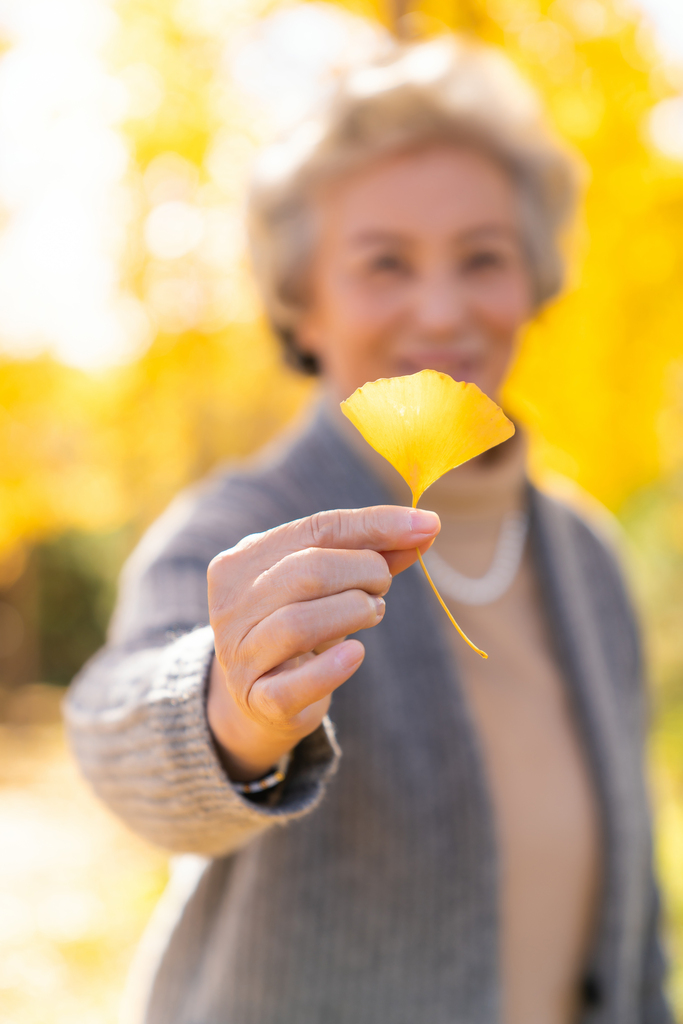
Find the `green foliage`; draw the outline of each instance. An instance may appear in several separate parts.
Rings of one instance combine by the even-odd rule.
[[[72,531],[39,546],[34,554],[38,564],[38,633],[40,640],[40,663],[42,679],[66,686],[86,660],[103,644],[115,597],[116,579],[123,553],[130,543],[125,530],[107,535],[88,534]]]

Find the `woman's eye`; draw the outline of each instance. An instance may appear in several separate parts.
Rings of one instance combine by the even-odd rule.
[[[499,251],[491,250],[483,250],[471,254],[464,260],[462,266],[465,271],[476,271],[492,269],[503,269],[508,263],[508,259],[507,255]]]
[[[392,254],[382,254],[375,257],[371,262],[371,269],[373,272],[386,273],[401,273],[406,272],[407,268],[405,261],[399,256]]]

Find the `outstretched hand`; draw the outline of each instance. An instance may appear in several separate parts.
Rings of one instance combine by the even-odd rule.
[[[209,724],[222,752],[228,771],[235,781],[260,777],[303,738],[317,728],[328,709],[332,692],[354,674],[364,658],[364,647],[357,639],[345,640],[348,634],[377,625],[384,616],[384,600],[393,576],[407,568],[430,547],[441,526],[433,512],[388,505],[361,509],[322,512],[243,539],[233,548],[218,555],[208,568],[210,622],[214,632],[216,656],[212,667],[208,703]]]

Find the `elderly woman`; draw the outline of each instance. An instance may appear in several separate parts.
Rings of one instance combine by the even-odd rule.
[[[200,853],[199,869],[157,916],[164,940],[139,1018],[150,1024],[557,1024],[661,1024],[671,1019],[664,1000],[646,796],[642,776],[642,685],[637,633],[614,557],[589,525],[528,483],[521,434],[441,479],[426,495],[432,511],[412,510],[405,484],[339,414],[338,402],[368,380],[432,368],[474,383],[495,399],[511,364],[519,329],[562,285],[558,235],[575,201],[571,162],[543,128],[533,98],[498,53],[443,40],[406,49],[348,75],[323,112],[263,155],[251,192],[251,234],[256,272],[273,327],[300,368],[321,374],[322,398],[306,428],[242,471],[219,475],[177,500],[146,536],[128,564],[108,645],[86,668],[70,692],[66,713],[74,750],[97,792],[135,831],[172,850]],[[434,544],[426,559],[463,629],[491,655],[484,663],[453,632],[414,561]]]

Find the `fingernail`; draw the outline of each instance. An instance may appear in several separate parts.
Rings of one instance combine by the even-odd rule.
[[[351,643],[344,642],[336,648],[336,660],[341,669],[346,670],[350,669],[358,664],[362,661],[364,654],[364,649],[360,643],[356,641]]]
[[[374,597],[373,600],[374,601],[377,618],[377,621],[380,621],[383,617],[385,613],[386,605],[384,599],[381,597]]]
[[[419,509],[410,509],[410,531],[416,534],[430,536],[434,534],[438,531],[440,524],[439,518],[437,514],[431,511]]]

